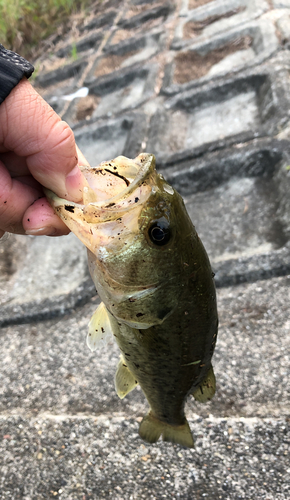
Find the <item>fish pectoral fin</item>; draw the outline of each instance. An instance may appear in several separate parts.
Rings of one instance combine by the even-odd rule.
[[[115,388],[116,392],[120,399],[122,399],[138,385],[138,382],[127,366],[125,361],[122,356],[118,364],[115,376]]]
[[[101,303],[96,310],[93,315],[89,323],[89,330],[87,336],[87,344],[91,351],[95,351],[98,347],[107,343],[110,337],[112,330],[109,317],[108,312],[104,303]]]
[[[198,401],[202,403],[204,403],[210,400],[214,396],[216,389],[216,381],[212,365],[211,365],[208,372],[206,376],[196,390],[196,387],[193,393],[192,391],[192,393],[193,397]]]
[[[194,443],[190,428],[188,423],[186,419],[183,425],[176,426],[163,422],[153,415],[150,411],[143,419],[140,425],[139,430],[139,434],[141,438],[150,443],[154,443],[158,441],[159,437],[162,435],[163,441],[180,444],[182,446],[192,448],[194,447]]]

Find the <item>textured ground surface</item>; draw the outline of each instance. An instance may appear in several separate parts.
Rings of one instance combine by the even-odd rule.
[[[156,154],[159,170],[184,196],[189,213],[208,251],[216,277],[220,322],[219,337],[213,360],[217,381],[217,394],[211,402],[201,406],[189,398],[186,413],[197,444],[194,451],[166,443],[147,445],[138,437],[138,425],[147,409],[145,398],[138,388],[121,401],[114,392],[113,379],[118,357],[118,348],[112,343],[93,354],[88,349],[85,342],[88,321],[98,302],[86,267],[86,252],[73,235],[57,239],[11,236],[0,243],[0,329],[2,350],[0,374],[0,499],[38,500],[56,498],[63,500],[114,499],[245,499],[288,500],[290,496],[290,391],[288,382],[290,369],[290,200],[289,195],[290,183],[290,106],[290,1],[241,0],[125,1],[108,0],[94,5],[84,22],[62,37],[57,34],[50,40],[48,50],[36,63],[38,70],[34,86],[74,129],[78,144],[92,164],[123,154],[132,158],[143,150]]]

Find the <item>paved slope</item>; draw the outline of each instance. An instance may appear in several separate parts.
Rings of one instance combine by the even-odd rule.
[[[286,0],[263,1],[185,0],[181,2],[121,1],[109,0],[94,4],[86,19],[62,39],[56,34],[50,41],[50,50],[36,63],[39,69],[35,84],[39,91],[74,129],[78,144],[92,164],[120,154],[133,157],[141,151],[154,152],[159,169],[184,197],[190,214],[207,249],[216,273],[221,327],[213,361],[218,383],[217,393],[213,401],[205,405],[188,402],[187,413],[196,441],[196,450],[190,450],[164,443],[147,446],[138,437],[138,423],[148,407],[142,393],[137,389],[120,402],[113,390],[113,377],[118,358],[117,346],[110,344],[99,353],[91,355],[85,344],[87,324],[98,300],[87,272],[85,251],[72,235],[56,239],[13,236],[0,244],[0,320],[2,340],[0,419],[0,499],[122,499],[201,498],[285,500],[289,498],[289,334],[290,216],[289,187],[289,75],[290,3]]]

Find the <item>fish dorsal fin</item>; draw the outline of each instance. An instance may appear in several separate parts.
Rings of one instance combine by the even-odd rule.
[[[210,400],[214,396],[216,388],[216,381],[212,365],[211,365],[208,372],[206,376],[196,390],[196,387],[192,393],[193,397],[198,401],[202,403],[204,403]]]
[[[125,361],[122,356],[118,364],[117,369],[115,376],[115,388],[116,392],[120,399],[122,399],[130,392],[135,388],[138,382],[134,376],[130,371]]]
[[[96,310],[93,315],[89,323],[89,330],[87,336],[87,344],[91,351],[95,351],[98,347],[107,343],[112,331],[109,317],[108,312],[104,303],[101,303]]]

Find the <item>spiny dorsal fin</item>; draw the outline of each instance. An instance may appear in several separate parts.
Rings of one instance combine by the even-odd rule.
[[[98,347],[107,343],[110,336],[112,332],[109,316],[105,304],[101,303],[96,310],[93,315],[89,323],[89,329],[87,337],[87,344],[91,351],[95,351]]]
[[[135,388],[138,383],[134,376],[130,371],[125,361],[122,356],[118,364],[117,369],[115,376],[115,388],[116,392],[120,399],[122,399],[130,392]]]
[[[211,365],[207,374],[197,389],[195,388],[194,392],[192,392],[193,397],[198,401],[202,403],[204,403],[210,400],[214,396],[216,388],[216,381],[212,365]]]

